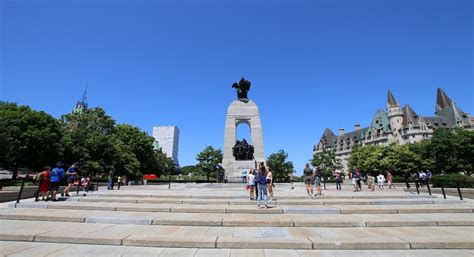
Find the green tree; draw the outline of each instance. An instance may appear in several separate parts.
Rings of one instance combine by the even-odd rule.
[[[122,142],[126,145],[128,149],[118,148],[117,150],[129,151],[134,154],[134,159],[139,162],[138,170],[133,170],[133,173],[140,173],[144,174],[147,173],[151,173],[159,168],[159,164],[155,155],[153,147],[154,138],[150,136],[145,132],[141,131],[139,128],[126,124],[123,124],[116,126],[114,131],[111,137]]]
[[[221,149],[215,149],[211,146],[207,146],[203,151],[198,154],[196,160],[199,161],[198,166],[203,174],[207,177],[207,182],[211,176],[216,178],[217,165],[221,163],[222,163],[223,156],[222,151]]]
[[[454,139],[455,137],[455,143],[454,145],[456,150],[457,168],[458,172],[463,172],[465,175],[470,176],[473,174],[474,168],[474,132],[463,129],[456,129]]]
[[[352,169],[360,169],[361,173],[365,174],[369,172],[373,174],[383,171],[386,169],[381,161],[384,156],[384,147],[375,145],[368,145],[363,147],[356,147],[354,148],[348,161],[348,166]]]
[[[323,173],[323,177],[326,178],[331,177],[333,173],[336,169],[340,169],[342,166],[340,161],[336,156],[335,152],[333,150],[325,149],[323,151],[319,153],[315,153],[310,161],[313,166],[316,166],[321,168]]]
[[[270,154],[266,161],[267,166],[272,170],[273,175],[273,179],[278,182],[285,181],[287,178],[289,173],[293,173],[295,172],[293,163],[291,161],[287,161],[288,157],[288,155],[284,150],[280,150],[276,153],[274,153]]]
[[[441,129],[435,130],[431,139],[429,147],[433,155],[434,165],[433,172],[438,174],[451,173],[456,173],[460,171],[458,166],[457,149],[456,137],[452,130],[439,128]]]
[[[35,111],[26,106],[19,106],[13,103],[0,102],[0,164],[7,168],[11,166],[32,168],[36,171],[40,171],[44,165],[50,165],[59,160],[64,150],[62,146],[59,142],[63,134],[60,124],[52,116],[41,111]]]
[[[200,170],[199,167],[198,167],[194,165],[190,165],[182,167],[182,171],[183,175],[187,175],[192,174],[195,176],[195,175],[199,174]]]
[[[158,168],[156,170],[149,172],[158,175],[165,175],[169,176],[173,175],[175,170],[175,166],[174,162],[172,158],[167,156],[161,149],[155,150],[154,154],[157,165]]]
[[[122,161],[120,158],[126,156],[116,151],[127,149],[125,146],[119,146],[117,141],[111,138],[115,128],[115,120],[108,116],[102,108],[96,107],[97,108],[87,109],[80,113],[72,113],[64,115],[61,119],[65,133],[60,143],[65,147],[64,159],[66,163],[70,163],[78,161],[81,163],[81,169],[88,172],[105,174],[105,167],[110,166]]]

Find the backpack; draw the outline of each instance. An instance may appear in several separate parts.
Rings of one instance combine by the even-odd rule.
[[[258,183],[263,185],[267,184],[267,181],[266,176],[261,175],[263,174],[258,173],[257,183],[258,181]]]

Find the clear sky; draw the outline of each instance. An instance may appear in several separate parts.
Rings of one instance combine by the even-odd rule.
[[[367,127],[376,110],[385,107],[387,90],[391,89],[400,104],[409,103],[421,116],[434,114],[437,87],[442,87],[465,112],[473,113],[473,4],[471,0],[402,0],[344,1],[340,0],[286,1],[213,1],[75,0],[48,1],[0,0],[0,99],[30,106],[37,110],[43,110],[57,117],[71,111],[85,89],[85,83],[89,84],[88,101],[90,106],[101,106],[120,123],[127,123],[137,126],[151,134],[153,125],[177,125],[180,129],[179,159],[181,165],[196,164],[195,155],[208,145],[223,148],[226,108],[237,96],[231,85],[243,76],[253,83],[249,95],[260,107],[266,156],[281,149],[285,149],[299,174],[312,154],[312,148],[327,126],[336,133],[340,126],[350,131],[357,122]],[[248,129],[238,127],[238,137],[248,137]]]

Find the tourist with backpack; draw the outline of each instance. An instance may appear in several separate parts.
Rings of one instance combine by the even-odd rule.
[[[313,194],[313,189],[314,179],[315,175],[313,170],[310,166],[309,163],[306,163],[305,168],[303,172],[304,176],[306,189],[308,196],[310,196],[310,198]]]
[[[322,173],[322,169],[320,167],[316,166],[315,169],[315,178],[314,182],[316,186],[317,191],[316,195],[323,196],[321,189],[321,183],[323,175]]]
[[[57,201],[56,196],[56,195],[58,191],[62,180],[64,176],[64,169],[62,168],[63,164],[62,162],[58,162],[56,166],[52,171],[51,169],[50,178],[50,188],[52,201]]]
[[[263,162],[259,164],[259,167],[257,171],[256,180],[257,187],[258,193],[257,201],[258,203],[257,207],[260,208],[261,199],[263,198],[264,202],[265,208],[268,208],[267,201],[268,201],[267,190],[267,172],[264,164]]]

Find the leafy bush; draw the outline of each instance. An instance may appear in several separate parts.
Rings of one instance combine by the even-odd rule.
[[[456,188],[458,185],[463,188],[474,188],[474,178],[470,176],[459,174],[451,173],[453,174],[447,174],[438,176],[434,176],[432,179],[433,186],[436,187],[443,187],[443,186],[447,188]]]

